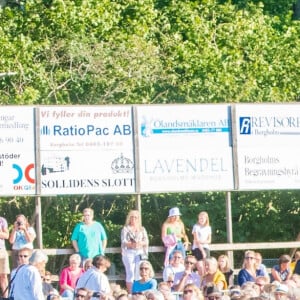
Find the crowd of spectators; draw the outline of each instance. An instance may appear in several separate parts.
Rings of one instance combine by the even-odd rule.
[[[61,270],[59,276],[58,287],[54,288],[51,279],[51,273],[46,270],[47,256],[41,249],[34,250],[33,243],[35,236],[35,232],[24,215],[18,215],[10,235],[6,220],[0,216],[0,273],[2,297],[11,300],[88,300],[129,300],[220,300],[241,299],[300,300],[300,250],[295,253],[294,260],[287,254],[282,254],[278,259],[278,264],[274,265],[269,274],[262,258],[261,253],[249,250],[244,253],[243,263],[236,275],[226,254],[222,254],[217,257],[211,256],[209,247],[212,232],[209,221],[209,215],[205,212],[199,212],[197,223],[192,228],[193,237],[192,244],[188,239],[179,209],[175,207],[170,209],[168,216],[162,227],[161,237],[166,249],[164,262],[162,262],[162,281],[158,282],[151,263],[148,258],[149,241],[147,231],[141,224],[141,217],[139,211],[133,210],[128,213],[125,223],[120,234],[122,254],[122,259],[125,269],[125,286],[109,282],[106,272],[111,266],[110,259],[104,255],[107,243],[107,236],[103,226],[98,222],[93,220],[94,212],[90,207],[83,210],[83,220],[75,226],[71,237],[71,241],[75,251],[69,258],[69,264]],[[8,257],[5,245],[6,238],[12,245],[12,255],[13,267],[10,274]]]

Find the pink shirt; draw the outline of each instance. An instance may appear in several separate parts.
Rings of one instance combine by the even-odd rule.
[[[84,269],[83,268],[79,268],[77,272],[71,271],[71,268],[69,267],[65,267],[61,272],[59,282],[60,286],[64,285],[62,284],[66,284],[68,285],[75,289],[78,278],[84,273]],[[64,291],[64,289],[60,288],[60,293],[61,295]]]

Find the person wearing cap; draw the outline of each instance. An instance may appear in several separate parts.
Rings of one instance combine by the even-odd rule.
[[[284,254],[280,256],[278,261],[278,265],[273,266],[272,271],[271,269],[272,281],[284,282],[290,279],[292,275],[290,268],[289,264],[290,266],[291,259],[289,255],[285,254]]]
[[[274,292],[274,296],[276,300],[283,300],[288,299],[288,294],[289,290],[287,285],[283,284],[279,284],[276,288]]]
[[[169,210],[168,218],[165,221],[162,226],[161,237],[164,244],[167,249],[166,253],[168,253],[168,257],[166,255],[165,264],[166,266],[172,257],[175,250],[181,251],[184,259],[186,255],[186,250],[188,247],[189,241],[185,229],[185,227],[180,217],[181,215],[180,211],[178,207],[174,207]]]

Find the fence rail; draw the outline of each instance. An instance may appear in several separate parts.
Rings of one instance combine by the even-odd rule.
[[[300,248],[300,241],[292,241],[288,242],[275,242],[253,243],[237,243],[215,244],[210,244],[210,251],[232,251],[247,250],[270,249],[289,249]],[[68,255],[74,253],[74,249],[42,249],[48,255]],[[149,253],[164,253],[164,246],[149,246]],[[122,250],[118,247],[107,247],[106,250],[106,254],[120,254]]]
[[[243,243],[211,244],[210,247],[211,251],[230,251],[250,250],[273,249],[291,249],[291,253],[294,248],[300,248],[300,241],[293,241],[291,242],[276,242],[254,243]],[[46,254],[51,256],[60,255],[69,255],[74,253],[74,249],[42,249]],[[125,274],[108,274],[109,281],[121,281],[125,279]],[[149,253],[164,253],[164,246],[149,246]],[[121,254],[121,248],[117,247],[112,247],[110,248],[106,248],[106,254]],[[156,273],[155,276],[158,280],[162,278],[162,273]],[[237,274],[239,270],[234,268],[234,273]],[[55,276],[55,280],[59,280],[57,276]],[[267,269],[270,271],[270,268]]]

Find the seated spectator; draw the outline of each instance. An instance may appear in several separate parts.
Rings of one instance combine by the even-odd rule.
[[[257,276],[255,279],[255,284],[259,287],[260,295],[264,293],[264,289],[265,285],[269,283],[269,281],[267,277],[263,276]]]
[[[170,286],[168,282],[163,281],[158,284],[158,291],[160,291],[163,295],[165,300],[175,300],[176,298],[176,296],[172,294],[171,286]]]
[[[206,273],[202,280],[202,284],[201,282],[202,288],[210,283],[214,285],[220,290],[227,289],[227,283],[224,275],[218,268],[218,264],[217,260],[213,257],[212,257],[205,259],[205,267]]]
[[[83,266],[84,271],[86,271],[93,266],[92,261],[94,261],[90,258],[89,258],[85,260]]]
[[[288,299],[288,294],[289,290],[287,285],[283,284],[281,284],[277,286],[274,292],[274,294],[275,300],[284,300]]]
[[[292,275],[292,273],[289,266],[291,259],[289,255],[285,254],[284,254],[280,256],[278,261],[278,265],[276,265],[272,268],[271,273],[272,277],[272,281],[277,281],[281,283],[286,281],[290,279]]]
[[[139,268],[140,270],[140,280],[134,280],[132,288],[132,294],[135,294],[147,291],[148,290],[157,289],[157,282],[155,278],[154,277],[154,271],[152,266],[150,262],[148,261],[141,261]]]
[[[206,299],[211,300],[221,300],[222,298],[222,293],[220,289],[215,285],[210,283],[210,284],[207,285],[205,291],[206,295]]]
[[[53,287],[51,277],[52,276],[51,272],[47,271],[45,271],[44,275],[42,277],[43,281],[42,283],[43,289],[43,293],[46,298],[49,294],[58,295],[59,295],[57,290]]]
[[[62,269],[59,279],[60,290],[60,294],[62,297],[67,298],[71,300],[73,300],[74,296],[74,292],[78,278],[84,273],[84,269],[80,267],[81,259],[80,255],[78,254],[72,254],[69,259],[69,266]]]
[[[175,273],[180,272],[184,270],[183,257],[182,252],[178,250],[175,250],[172,257],[170,260],[170,264],[164,268],[163,273],[163,279],[164,281],[168,281],[169,278],[174,278]]]
[[[242,267],[238,274],[238,283],[241,287],[245,282],[255,282],[255,278],[258,276],[263,276],[262,272],[261,271],[256,269],[256,265],[255,252],[248,249],[245,253],[243,266]]]
[[[238,285],[233,285],[229,287],[228,296],[229,294],[230,299],[240,299],[242,295],[242,291],[240,286]]]
[[[191,283],[186,285],[185,286],[183,290],[183,300],[204,300],[204,297],[202,291],[196,285]]]
[[[82,288],[78,288],[75,294],[75,300],[87,300],[91,299],[90,292],[89,290],[83,287]]]
[[[260,290],[258,286],[253,282],[245,282],[241,287],[241,288],[243,295],[249,298],[259,297],[260,293]]]
[[[195,284],[199,289],[200,287],[200,277],[194,270],[196,262],[196,258],[192,255],[188,255],[185,259],[185,267],[184,271],[179,272],[175,274],[174,281],[173,289],[178,292],[182,292],[183,291],[186,284]]]
[[[146,295],[147,300],[164,300],[164,296],[163,295],[160,291],[156,290],[149,290],[145,292],[145,297]]]
[[[111,295],[111,290],[109,282],[107,277],[104,273],[110,266],[110,261],[108,257],[100,255],[98,255],[93,258],[93,267],[92,267],[82,274],[79,278],[75,289],[77,293],[80,288],[85,288],[89,290],[93,293],[94,292],[100,292],[103,297]],[[97,300],[100,298],[97,296],[90,298],[93,300]]]
[[[58,293],[57,294],[57,290],[56,292],[50,292],[47,297],[46,300],[60,300],[62,299]]]
[[[269,282],[270,282],[270,278],[268,273],[267,270],[266,266],[262,263],[262,256],[260,252],[255,252],[256,265],[256,269],[258,270],[257,272],[262,275],[259,276],[265,276],[268,281]]]
[[[290,268],[292,273],[295,273],[295,268],[297,264],[298,261],[300,261],[300,251],[296,251],[294,255],[294,259],[290,264]],[[300,267],[299,269],[299,274],[300,272]]]
[[[229,260],[228,256],[224,254],[223,254],[218,257],[218,267],[220,271],[224,274],[226,280],[227,286],[230,286],[234,284],[234,273],[231,267],[230,268]]]

